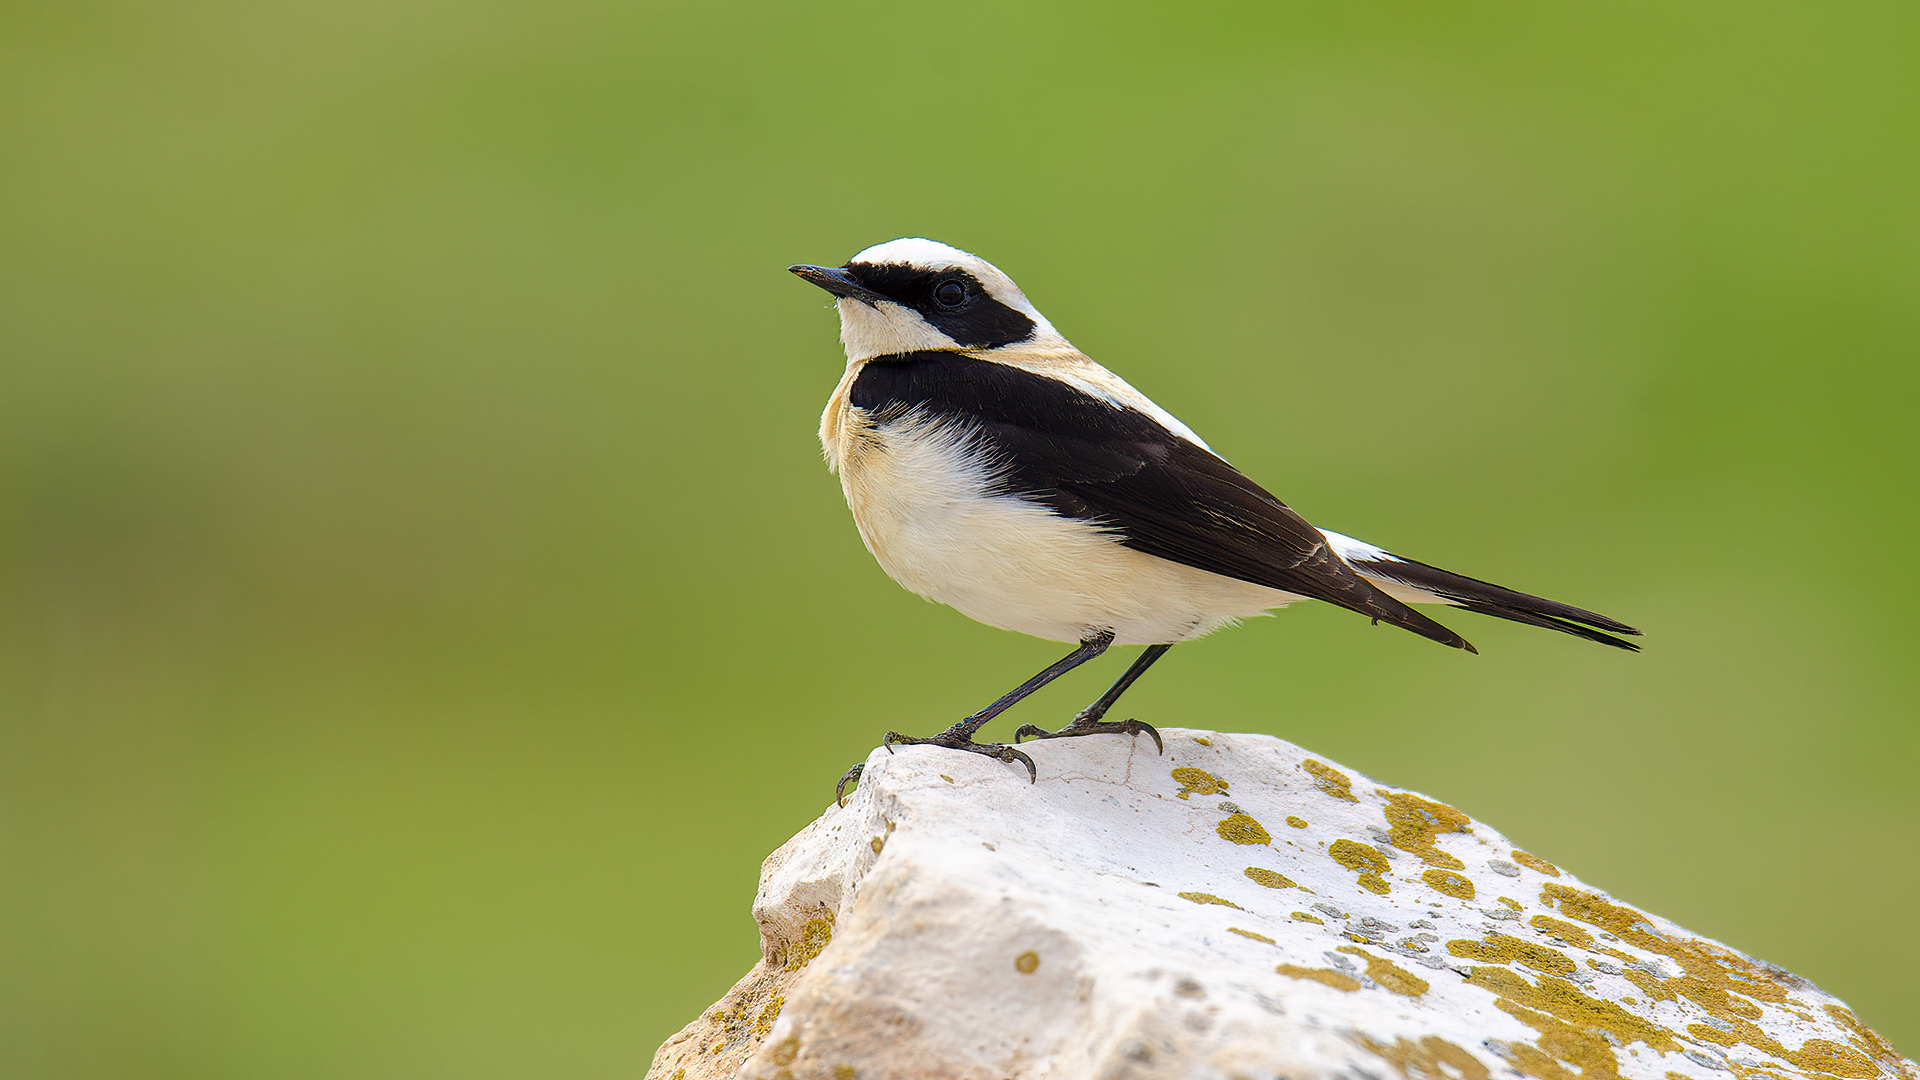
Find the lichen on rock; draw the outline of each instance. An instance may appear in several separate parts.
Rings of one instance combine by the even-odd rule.
[[[994,761],[921,746],[874,754],[846,807],[833,807],[766,860],[755,908],[763,958],[724,998],[658,1050],[648,1080],[1112,1077],[1469,1080],[1521,1075],[1548,1080],[1920,1080],[1920,1072],[1838,1001],[1802,979],[1617,900],[1444,803],[1381,785],[1268,737],[1164,730],[1166,758],[1132,740],[1098,738],[1032,745],[1041,779],[1032,786]],[[1275,838],[1260,820],[1292,825]]]

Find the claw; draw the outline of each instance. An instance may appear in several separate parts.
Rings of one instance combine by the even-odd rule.
[[[1009,764],[1017,762],[1024,765],[1029,773],[1030,784],[1037,783],[1037,768],[1030,756],[1009,746],[1003,746],[1000,753],[993,756],[1004,762]]]
[[[864,769],[864,762],[854,765],[841,777],[836,786],[836,804],[843,809],[845,805],[845,789],[858,780]]]
[[[1031,724],[1024,725],[1014,733],[1016,744],[1026,737],[1041,739],[1078,737],[1095,734],[1120,733],[1136,736],[1140,734],[1148,734],[1155,743],[1157,752],[1164,755],[1164,743],[1158,731],[1152,725],[1133,719],[1116,722],[1102,722],[1082,714],[1075,717],[1071,723],[1059,730],[1050,732]]]
[[[1162,738],[1156,728],[1151,725],[1130,718],[1126,724],[1133,728],[1133,733],[1138,734],[1143,732],[1151,736],[1156,746],[1156,750],[1159,755],[1164,756],[1164,744]]]
[[[963,721],[936,735],[928,737],[909,737],[893,731],[886,732],[882,743],[891,751],[895,745],[932,745],[979,754],[1009,764],[1017,763],[1025,766],[1029,773],[1030,782],[1037,782],[1037,767],[1028,755],[1008,745],[975,743],[972,739],[972,732],[980,725],[974,722]]]

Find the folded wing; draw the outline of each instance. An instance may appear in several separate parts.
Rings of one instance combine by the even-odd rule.
[[[1144,415],[1055,378],[955,353],[922,352],[868,361],[851,390],[851,403],[883,422],[912,410],[967,430],[991,463],[1004,493],[1039,502],[1061,515],[1101,524],[1135,550],[1216,574],[1335,604],[1454,647],[1474,651],[1464,638],[1384,592],[1346,563],[1319,530],[1219,457]]]

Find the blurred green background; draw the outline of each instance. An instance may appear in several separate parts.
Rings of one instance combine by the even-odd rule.
[[[1056,658],[1061,647],[984,628],[894,587],[864,553],[814,441],[817,413],[843,365],[825,298],[783,270],[918,233],[978,251],[1010,272],[1069,338],[1159,400],[1313,520],[1454,569],[1594,607],[1649,630],[1641,657],[1466,614],[1447,617],[1483,650],[1473,658],[1329,609],[1297,609],[1175,652],[1128,699],[1143,720],[1267,732],[1467,809],[1603,888],[1818,981],[1911,1054],[1920,1046],[1920,818],[1914,406],[1920,387],[1920,7],[1730,3],[1077,6],[363,2],[21,3],[0,6],[0,1074],[9,1077],[636,1077],[659,1042],[720,995],[757,955],[749,909],[759,859],[825,807],[834,779],[889,727],[930,732]],[[1114,656],[987,729],[1063,719],[1121,669]]]

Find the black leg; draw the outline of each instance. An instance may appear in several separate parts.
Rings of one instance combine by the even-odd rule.
[[[1093,721],[1103,720],[1106,714],[1122,695],[1162,656],[1172,648],[1171,644],[1149,645],[1120,678],[1093,703],[1075,718]]]
[[[1171,644],[1149,645],[1123,675],[1093,703],[1079,713],[1069,725],[1051,733],[1034,725],[1024,725],[1014,733],[1016,743],[1025,737],[1042,738],[1075,737],[1100,733],[1150,734],[1160,752],[1164,754],[1164,747],[1158,732],[1152,726],[1133,719],[1120,722],[1103,722],[1103,718],[1123,693],[1155,662],[1171,648]]]
[[[1029,770],[1030,782],[1037,780],[1037,769],[1028,755],[1007,744],[981,744],[973,742],[972,736],[982,726],[1007,709],[1066,673],[1103,653],[1112,644],[1113,632],[1107,630],[1083,640],[1075,650],[979,711],[956,723],[937,735],[922,738],[908,737],[892,731],[885,733],[883,744],[889,748],[896,745],[934,745],[981,754],[1008,763],[1019,762]],[[836,789],[836,800],[842,800],[847,786],[857,780],[864,764],[857,764],[841,778]]]
[[[1080,665],[1103,654],[1113,641],[1113,631],[1107,630],[1084,640],[1072,653],[1045,669],[978,712],[951,726],[943,735],[952,735],[970,740],[973,733],[1008,708]],[[910,740],[897,736],[891,741],[904,745],[915,744]]]

